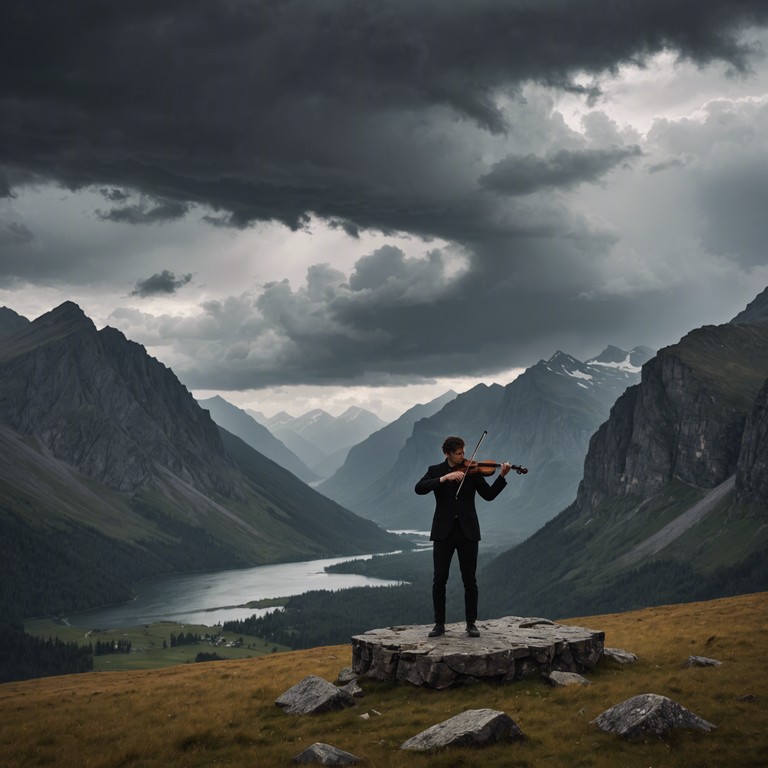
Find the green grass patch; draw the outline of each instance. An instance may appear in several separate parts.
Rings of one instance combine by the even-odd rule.
[[[94,656],[94,671],[115,671],[157,669],[194,662],[197,653],[214,653],[227,660],[244,659],[266,655],[287,650],[285,646],[250,636],[246,637],[203,625],[190,625],[173,622],[162,622],[134,627],[86,630],[68,625],[59,620],[47,618],[25,621],[25,632],[43,638],[55,637],[67,642],[75,642],[82,645],[120,641],[131,644],[131,653],[116,653]],[[207,635],[215,635],[221,640],[216,643],[203,639],[198,643],[171,645],[171,636],[178,637],[183,634],[199,635],[202,639]]]

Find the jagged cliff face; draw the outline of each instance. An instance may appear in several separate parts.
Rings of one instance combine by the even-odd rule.
[[[592,438],[577,499],[578,507],[584,511],[597,508],[603,501],[631,496],[644,499],[660,493],[673,479],[702,490],[713,488],[735,474],[739,465],[746,419],[756,403],[757,395],[768,375],[768,325],[727,324],[722,326],[708,326],[692,332],[675,345],[664,349],[643,367],[641,383],[629,389],[614,405],[609,419]],[[759,407],[752,419],[760,423]]]
[[[737,466],[736,483],[736,492],[739,499],[746,502],[765,506],[768,499],[768,381],[766,381],[746,419]]]
[[[20,433],[38,437],[54,456],[110,488],[131,492],[148,482],[159,465],[197,488],[227,495],[225,452],[216,426],[169,369],[147,354],[142,346],[127,341],[120,332],[109,327],[99,331],[77,306],[68,302],[31,323],[0,349],[0,376],[4,386],[0,402],[0,421]]]

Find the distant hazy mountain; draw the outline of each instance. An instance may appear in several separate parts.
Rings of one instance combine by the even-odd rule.
[[[350,448],[363,440],[387,424],[373,413],[361,408],[352,406],[336,418],[322,409],[315,409],[296,418],[282,411],[262,423],[282,442],[304,461],[310,469],[322,477],[327,477],[335,472],[343,463]]]
[[[486,606],[499,615],[576,615],[628,609],[653,604],[696,600],[768,589],[768,296],[767,289],[730,323],[693,330],[673,346],[664,348],[643,367],[642,382],[629,388],[615,403],[608,419],[591,438],[576,501],[529,539],[487,566],[482,579],[493,587]]]
[[[263,426],[266,426],[267,417],[261,412],[253,409],[245,409],[246,414],[255,420],[255,421]]]
[[[401,415],[398,419],[375,432],[350,450],[343,465],[332,476],[317,487],[319,491],[348,508],[365,506],[366,502],[375,492],[375,483],[380,480],[394,467],[398,454],[413,430],[413,426],[418,420],[432,416],[457,396],[452,390],[428,403],[416,405]]]
[[[0,339],[0,571],[2,615],[28,615],[90,607],[128,597],[129,584],[154,574],[171,571],[223,568],[339,554],[379,551],[398,545],[396,539],[368,521],[360,519],[315,491],[236,437],[219,428],[169,369],[113,328],[98,330],[76,305],[68,302]]]
[[[297,476],[307,484],[320,479],[305,464],[264,426],[256,421],[245,411],[235,406],[218,395],[208,399],[197,401],[202,408],[209,411],[214,421],[220,426],[240,438],[250,446]]]
[[[442,461],[441,444],[446,435],[457,434],[466,440],[468,457],[485,429],[488,433],[477,458],[526,466],[530,470],[526,476],[509,475],[509,486],[492,505],[479,501],[482,532],[487,542],[501,545],[521,541],[559,512],[575,498],[590,437],[608,415],[611,405],[627,386],[640,380],[640,365],[653,351],[640,346],[629,352],[611,347],[586,364],[560,352],[534,365],[505,387],[480,385],[456,397],[433,416],[416,421],[413,431],[398,453],[394,466],[361,495],[349,500],[349,507],[359,514],[376,521],[390,529],[428,529],[433,511],[432,498],[414,495],[414,485],[429,465]]]

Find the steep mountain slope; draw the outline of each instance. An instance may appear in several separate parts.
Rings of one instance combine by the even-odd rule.
[[[563,509],[575,497],[590,436],[608,414],[611,405],[625,388],[639,379],[639,365],[653,353],[640,347],[628,353],[612,347],[585,364],[561,352],[532,366],[506,387],[480,385],[458,396],[432,416],[418,421],[398,454],[394,467],[354,499],[346,497],[349,508],[392,529],[428,530],[433,510],[430,499],[416,496],[412,488],[428,466],[443,459],[440,448],[446,435],[459,434],[466,440],[468,457],[485,429],[489,432],[477,457],[527,466],[530,472],[523,477],[510,475],[508,488],[492,505],[479,504],[484,540],[499,545],[518,543]]]
[[[317,490],[346,507],[351,509],[364,506],[367,498],[375,494],[370,488],[394,466],[398,453],[412,432],[414,424],[421,419],[430,417],[436,413],[445,405],[456,397],[456,393],[452,390],[425,404],[419,404],[409,409],[396,420],[375,432],[363,441],[351,448],[342,467],[337,470],[333,476],[317,486]]]
[[[238,408],[219,396],[197,401],[201,407],[209,412],[215,423],[232,434],[237,436],[257,451],[291,472],[308,484],[319,479],[299,458],[282,443],[264,426],[248,415],[246,411]]]
[[[130,582],[162,571],[236,566],[343,553],[379,551],[396,545],[396,540],[376,526],[349,513],[234,437],[225,437],[171,371],[113,328],[98,330],[76,305],[68,302],[0,339],[0,511],[3,602],[0,611],[33,612],[67,610],[125,597]]]
[[[727,324],[696,329],[644,365],[641,383],[628,389],[616,402],[607,420],[592,437],[576,501],[526,542],[496,559],[484,571],[483,580],[494,585],[492,610],[555,613],[630,607],[676,600],[690,600],[766,588],[768,581],[765,546],[768,541],[768,413],[768,292],[763,292],[747,311]]]

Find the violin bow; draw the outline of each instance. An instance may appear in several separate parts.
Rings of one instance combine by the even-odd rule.
[[[484,430],[481,437],[478,442],[469,461],[469,465],[471,465],[475,458],[477,452],[481,444],[485,438],[487,434],[487,430]],[[459,494],[465,481],[468,471],[465,471],[464,476],[461,481],[456,493],[455,499],[458,499]]]

